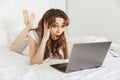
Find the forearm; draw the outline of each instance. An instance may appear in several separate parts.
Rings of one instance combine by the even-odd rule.
[[[64,59],[68,59],[70,57],[71,49],[69,41],[67,35],[65,35],[66,39],[66,42],[64,50]]]
[[[71,49],[70,44],[68,43],[66,43],[66,46],[64,54],[64,59],[68,59],[70,57]]]
[[[30,63],[31,64],[41,64],[43,62],[44,58],[44,56],[46,44],[47,41],[44,41],[44,38],[41,42],[41,43],[38,49],[37,50],[36,54],[34,55]]]

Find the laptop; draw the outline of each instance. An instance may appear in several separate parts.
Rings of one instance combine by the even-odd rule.
[[[111,44],[111,41],[108,41],[104,42],[99,42],[83,43],[75,43],[72,48],[71,55],[69,59],[68,63],[64,63],[52,64],[50,66],[60,71],[68,73],[69,72],[77,71],[86,69],[97,68],[101,66],[102,66],[103,63],[106,55],[108,51]]]

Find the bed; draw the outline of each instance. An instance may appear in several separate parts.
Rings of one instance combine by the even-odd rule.
[[[102,66],[98,68],[88,69],[83,70],[79,71],[77,71],[69,73],[64,73],[57,70],[51,67],[50,68],[50,64],[65,62],[69,61],[68,60],[52,59],[50,59],[50,58],[44,61],[43,64],[41,64],[29,65],[29,57],[27,56],[16,53],[9,50],[8,46],[0,46],[0,80],[120,80],[120,55],[119,57],[120,51],[120,46],[114,43],[113,42],[109,50]],[[107,39],[103,37],[89,36],[84,36],[80,37],[70,38],[71,46],[75,43],[81,42],[106,41]]]

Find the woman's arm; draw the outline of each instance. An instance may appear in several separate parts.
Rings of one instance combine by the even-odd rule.
[[[43,38],[40,45],[37,49],[37,45],[34,40],[31,36],[28,36],[29,43],[30,51],[30,64],[41,64],[43,62],[45,49],[46,45],[46,44],[47,40],[46,42]]]
[[[44,21],[44,34],[39,47],[38,48],[37,50],[37,46],[35,42],[30,35],[29,37],[28,35],[30,47],[30,64],[41,64],[43,62],[44,58],[45,49],[48,38],[49,40],[50,32],[50,28],[48,28],[48,23],[45,23]]]
[[[66,32],[66,30],[64,33],[66,40],[65,48],[63,49],[64,55],[64,59],[68,59],[70,57],[71,51],[70,42],[69,44],[68,38]]]
[[[64,59],[68,59],[70,56],[71,51],[70,44],[68,42],[65,44],[65,48],[63,49],[64,55]]]

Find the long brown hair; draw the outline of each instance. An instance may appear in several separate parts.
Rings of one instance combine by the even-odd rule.
[[[57,17],[65,19],[64,20],[65,27],[66,26],[70,25],[69,24],[69,18],[68,17],[62,10],[58,9],[52,9],[54,8],[50,9],[47,11],[45,13],[41,19],[38,24],[38,27],[35,29],[38,34],[38,35],[40,38],[40,40],[42,40],[44,33],[44,21],[48,22],[48,27],[52,27],[55,22],[55,20]],[[51,52],[53,56],[57,56],[56,55],[60,57],[61,59],[62,55],[61,57],[59,50],[64,48],[65,47],[66,39],[64,33],[64,31],[57,40],[52,40],[50,36],[49,40],[47,42],[44,55],[44,59],[48,58],[50,55]]]

